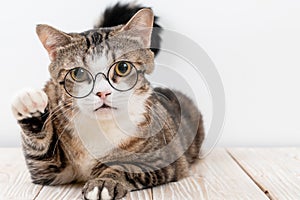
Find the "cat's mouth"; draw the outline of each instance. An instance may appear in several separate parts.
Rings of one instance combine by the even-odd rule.
[[[103,104],[103,105],[99,107],[94,110],[96,113],[96,111],[106,109],[104,110],[111,109],[117,109],[117,108],[110,106],[104,103]]]

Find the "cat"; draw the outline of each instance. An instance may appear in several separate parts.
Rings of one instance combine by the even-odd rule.
[[[151,8],[129,4],[117,4],[105,10],[102,20],[92,29],[81,33],[65,33],[47,25],[37,25],[36,31],[41,42],[49,55],[50,61],[49,70],[51,77],[42,91],[31,89],[20,92],[12,102],[12,111],[22,130],[22,146],[25,158],[33,183],[47,185],[55,185],[76,182],[84,182],[82,193],[84,199],[118,199],[124,197],[129,191],[152,187],[170,182],[179,180],[188,175],[189,168],[198,158],[204,137],[204,128],[201,114],[190,98],[180,92],[166,88],[153,87],[145,76],[154,70],[154,59],[158,52],[161,39],[159,35],[161,30]],[[160,29],[154,31],[153,26]]]

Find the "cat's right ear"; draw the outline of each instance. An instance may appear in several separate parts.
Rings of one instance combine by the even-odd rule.
[[[51,61],[55,60],[56,56],[56,52],[57,48],[62,47],[72,42],[72,37],[69,35],[50,26],[46,25],[37,25],[36,30],[38,36],[43,45],[48,52],[49,56]]]

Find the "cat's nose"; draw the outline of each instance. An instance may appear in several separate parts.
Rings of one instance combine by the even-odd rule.
[[[102,92],[97,92],[96,95],[102,99],[104,99],[112,93],[109,91],[104,91]]]

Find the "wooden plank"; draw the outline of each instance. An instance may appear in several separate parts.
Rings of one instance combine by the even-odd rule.
[[[80,184],[68,184],[70,185],[52,186],[44,186],[35,200],[56,199],[54,200],[67,200],[71,199],[73,200],[77,200],[81,199],[81,188],[84,186]]]
[[[81,196],[81,190],[83,186],[82,184],[75,184],[71,185],[53,186],[44,186],[43,188],[36,199],[37,200],[53,199],[58,200],[70,200],[68,199],[77,200],[82,199]],[[151,200],[152,198],[152,194],[151,189],[146,189],[148,190],[135,191],[128,194],[127,195],[123,200]]]
[[[143,190],[131,192],[124,198],[121,200],[152,200],[152,190],[150,189],[145,189]]]
[[[240,148],[234,148],[228,149],[228,151],[238,163],[271,199],[289,199],[293,200],[300,199],[300,147],[296,148],[246,148],[248,149]]]
[[[253,199],[258,200],[262,199],[267,200],[268,198],[243,171],[224,149],[215,149],[212,153],[192,167],[191,176],[178,182],[172,183],[158,187],[153,188],[153,200],[171,199],[173,200],[208,199],[247,199],[251,200]]]
[[[0,199],[4,199],[6,200],[13,199],[11,200],[18,199],[26,200],[29,199],[34,199],[39,192],[43,186],[33,184],[31,183],[30,176],[25,163],[23,154],[21,148],[1,148],[0,151]]]
[[[147,200],[156,199],[268,199],[262,190],[272,199],[300,199],[300,148],[275,148],[271,149],[257,148],[244,149],[238,148],[233,148],[227,150],[236,161],[236,163],[223,149],[216,149],[210,155],[193,167],[191,176],[176,183],[172,183],[162,186],[153,188],[153,195],[151,189],[133,192],[128,195],[124,200],[135,199],[143,199]],[[48,186],[43,188],[39,185],[32,184],[24,160],[21,149],[4,148],[0,148],[0,199],[33,199],[37,197],[36,199],[81,199],[81,191],[82,185],[68,185],[52,187]],[[256,182],[256,186],[250,177]],[[241,169],[237,164],[237,163],[243,168]],[[243,170],[250,176],[246,175]],[[260,190],[257,185],[261,188]]]

